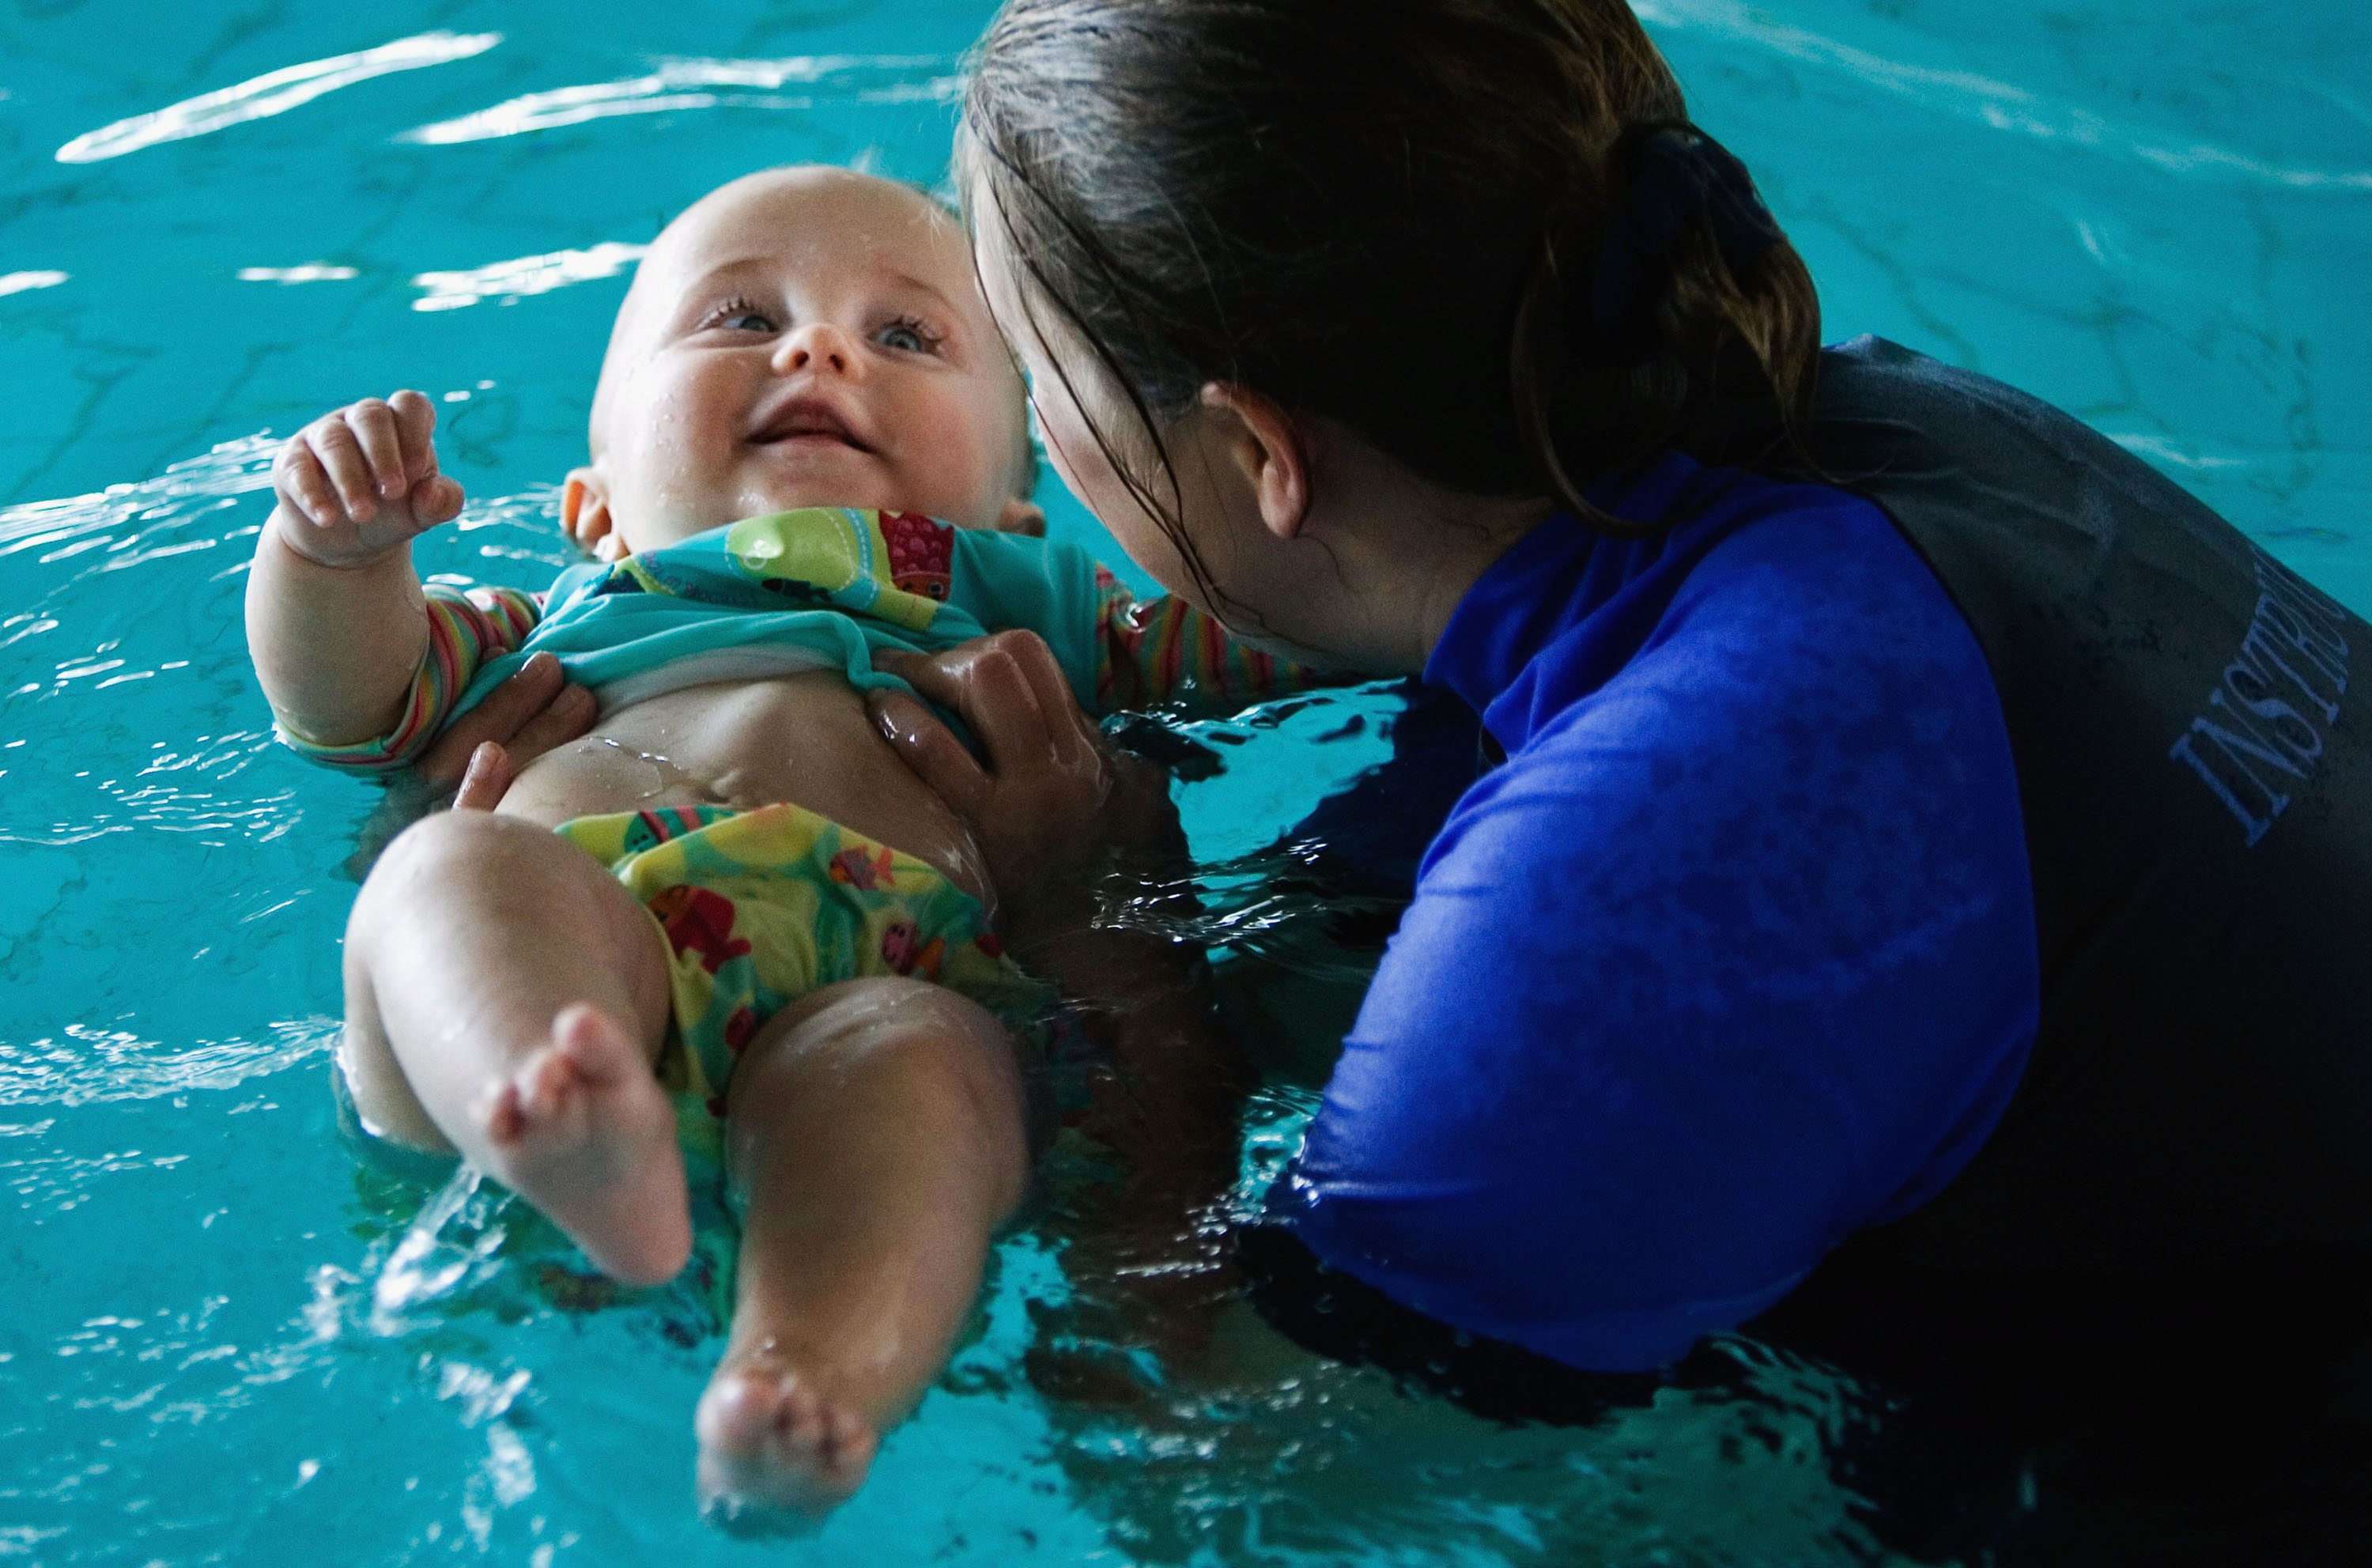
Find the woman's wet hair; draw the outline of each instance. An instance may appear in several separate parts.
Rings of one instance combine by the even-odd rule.
[[[1018,278],[1029,319],[1003,326],[1044,339],[1058,367],[1077,344],[1098,358],[1134,411],[1140,431],[1095,435],[1139,501],[1178,532],[1174,473],[1166,505],[1146,482],[1147,458],[1169,469],[1160,432],[1215,381],[1246,386],[1296,412],[1336,419],[1424,480],[1471,495],[1551,497],[1609,530],[1625,528],[1587,503],[1591,482],[1668,449],[1749,466],[1773,447],[1739,450],[1740,410],[1775,408],[1783,436],[1808,418],[1820,336],[1812,281],[1736,162],[1689,122],[1679,84],[1622,0],[1007,0],[979,48],[965,105],[959,174],[971,224]]]

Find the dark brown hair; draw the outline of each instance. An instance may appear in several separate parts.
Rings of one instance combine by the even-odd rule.
[[[1740,169],[1689,123],[1679,84],[1622,0],[1006,0],[977,51],[964,109],[959,174],[971,221],[1023,280],[1024,303],[1088,347],[1123,390],[1166,470],[1161,431],[1212,381],[1232,382],[1343,424],[1424,479],[1469,494],[1552,496],[1610,529],[1582,493],[1594,480],[1668,449],[1742,464],[1771,453],[1730,450],[1740,408],[1776,405],[1782,432],[1796,430],[1809,412],[1819,341],[1818,303],[1808,272],[1773,225],[1760,245],[1738,245],[1703,203],[1680,206],[1657,254],[1629,248],[1619,331],[1607,331],[1605,261],[1657,148],[1733,171],[1746,207],[1769,226]],[[1166,508],[1100,429],[1096,437],[1146,509],[1175,526],[1175,474]]]

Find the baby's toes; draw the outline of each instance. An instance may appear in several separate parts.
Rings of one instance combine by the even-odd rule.
[[[831,1405],[819,1411],[817,1451],[824,1470],[834,1478],[853,1482],[863,1476],[873,1456],[876,1441],[872,1426],[848,1406]]]
[[[738,1458],[747,1458],[779,1441],[797,1423],[797,1401],[791,1397],[795,1392],[804,1397],[805,1390],[793,1376],[762,1365],[721,1371],[701,1401],[695,1414],[696,1434],[704,1447]]]
[[[483,1121],[488,1137],[497,1145],[507,1145],[526,1135],[530,1124],[529,1115],[516,1080],[502,1080],[494,1085],[486,1096],[483,1111]]]
[[[511,1144],[552,1130],[579,1095],[580,1084],[577,1073],[563,1052],[546,1047],[492,1086],[485,1104],[484,1121],[488,1136],[498,1144]]]
[[[811,1388],[802,1380],[788,1374],[752,1379],[762,1390],[753,1398],[773,1407],[764,1427],[767,1439],[775,1447],[788,1454],[811,1447],[821,1436],[821,1409]]]
[[[584,1081],[578,1064],[564,1048],[546,1048],[529,1061],[515,1077],[525,1112],[535,1121],[548,1121],[564,1113],[578,1098]]]

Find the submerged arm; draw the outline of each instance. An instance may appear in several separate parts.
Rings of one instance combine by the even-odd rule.
[[[1321,670],[1258,649],[1232,634],[1216,618],[1173,595],[1141,601],[1108,570],[1097,568],[1097,711],[1101,714],[1178,703],[1203,714],[1228,712],[1270,698],[1309,689],[1359,683],[1366,676]]]
[[[872,699],[885,735],[971,827],[998,893],[997,926],[1016,958],[1061,989],[1110,1059],[1094,1086],[1088,1130],[1122,1157],[1126,1172],[1110,1199],[1083,1214],[1074,1257],[1142,1308],[1143,1327],[1166,1341],[1195,1335],[1189,1319],[1215,1300],[1225,1249],[1208,1217],[1236,1178],[1238,1113],[1250,1079],[1235,1040],[1219,1024],[1200,946],[1170,934],[1184,892],[1182,837],[1159,770],[1103,749],[1044,643],[1030,633],[1007,632],[935,656],[896,658],[894,671],[964,719],[989,752],[985,770],[913,699],[883,691]],[[1137,912],[1120,921],[1105,913],[1117,896]]]

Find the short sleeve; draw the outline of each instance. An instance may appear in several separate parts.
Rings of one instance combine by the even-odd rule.
[[[1906,1212],[1950,1180],[2000,1116],[2030,1049],[2039,1005],[2031,890],[2006,731],[1981,651],[1938,583],[1874,511],[1847,527],[1743,530],[1708,557],[1638,656],[1613,679],[1565,707],[1460,800],[1421,868],[1415,897],[1378,973],[1299,1157],[1271,1200],[1317,1257],[1448,1323],[1597,1371],[1652,1368],[1776,1302],[1854,1228]]]

